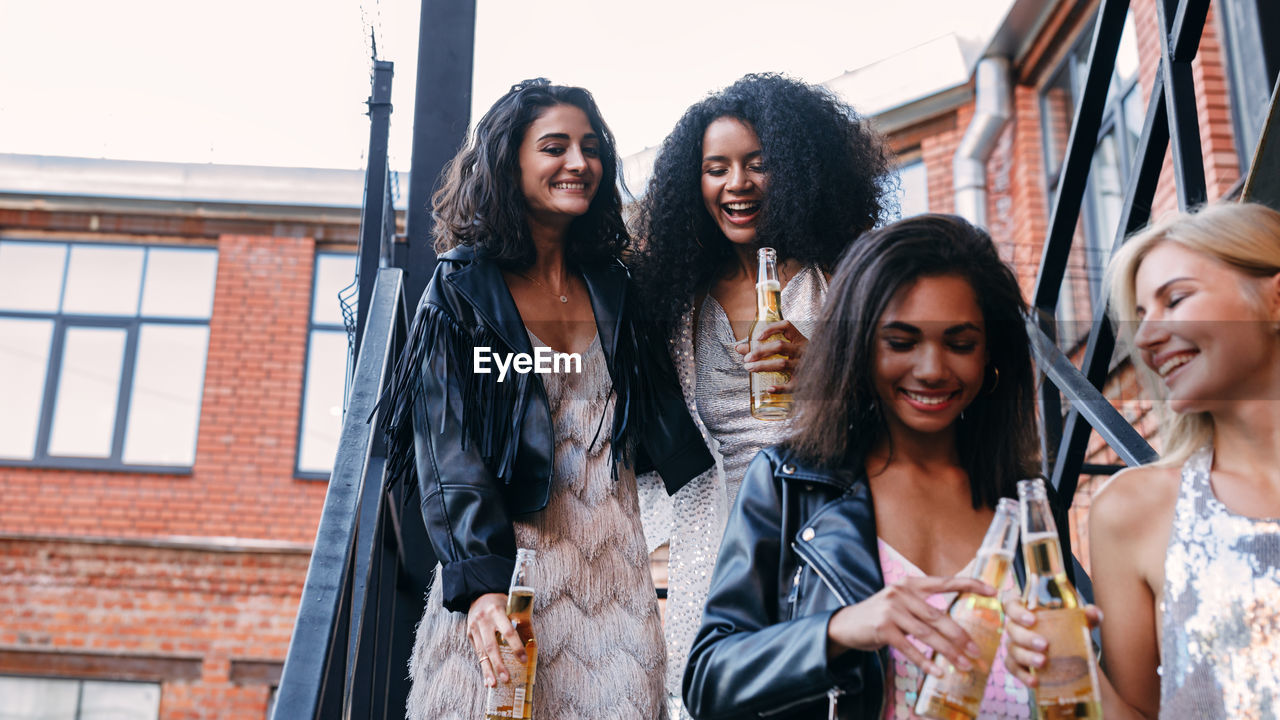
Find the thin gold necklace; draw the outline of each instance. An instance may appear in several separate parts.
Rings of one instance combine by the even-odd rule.
[[[520,272],[516,272],[516,274],[540,287],[553,296],[558,298],[563,303],[568,303],[568,296],[563,294],[558,294],[542,283],[532,277]]]

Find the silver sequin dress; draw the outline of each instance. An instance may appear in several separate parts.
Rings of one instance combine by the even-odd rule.
[[[582,372],[539,375],[547,392],[555,429],[554,466],[548,507],[514,522],[516,545],[537,550],[532,578],[535,589],[534,626],[538,641],[538,663],[533,709],[535,718],[613,718],[633,720],[665,719],[664,652],[661,623],[641,526],[634,473],[620,467],[614,480],[609,442],[592,443],[602,417],[612,418],[614,397],[598,336],[582,354]],[[410,670],[412,681],[408,712],[410,720],[475,720],[483,716],[485,690],[476,655],[466,636],[466,615],[443,609],[438,572],[417,632]],[[533,347],[544,345],[531,335]]]
[[[658,478],[651,474],[640,478],[645,528],[651,550],[669,541],[668,590],[665,625],[667,649],[667,685],[673,713],[688,718],[680,703],[681,681],[692,641],[698,629],[725,524],[747,466],[759,450],[782,440],[787,422],[755,420],[749,413],[748,374],[743,367],[743,358],[734,348],[737,340],[724,309],[709,295],[698,310],[696,338],[693,310],[684,315],[671,342],[671,352],[687,404],[714,457],[716,465],[668,498]],[[809,265],[796,274],[781,291],[782,315],[807,337],[811,337],[827,291],[827,280],[819,268]]]
[[[1280,519],[1256,519],[1233,513],[1214,496],[1211,485],[1212,449],[1206,446],[1185,461],[1165,565],[1165,581],[1161,611],[1161,719],[1270,718],[1280,717]]]

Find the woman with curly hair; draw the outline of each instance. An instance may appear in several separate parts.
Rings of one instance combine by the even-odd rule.
[[[794,371],[827,290],[828,274],[843,251],[884,217],[891,160],[879,136],[848,106],[827,90],[774,74],[748,75],[689,108],[662,145],[637,221],[643,246],[636,259],[635,275],[649,320],[668,338],[685,397],[716,461],[716,467],[668,499],[655,482],[641,482],[650,547],[670,540],[669,589],[666,617],[669,692],[676,708],[685,660],[698,625],[726,518],[749,461],[763,447],[781,440],[787,422],[762,422],[749,415],[747,378],[752,371]],[[758,338],[782,334],[784,340],[762,343],[752,351],[745,336],[756,311],[757,250],[765,245],[777,250],[784,321],[756,328]],[[792,382],[775,389],[789,392]]]
[[[538,640],[534,713],[539,717],[665,718],[663,638],[645,549],[633,469],[651,465],[673,491],[713,464],[685,407],[665,353],[645,353],[633,326],[627,270],[617,258],[629,240],[621,215],[615,144],[589,91],[537,79],[515,85],[486,113],[447,169],[434,203],[438,264],[420,302],[406,351],[397,366],[386,425],[393,442],[389,463],[402,474],[416,473],[421,510],[438,563],[415,640],[408,711],[413,720],[482,717],[486,689],[513,681],[517,669],[497,645],[501,637],[522,664],[529,657],[507,614],[507,591],[518,546],[537,551],[531,579]],[[479,359],[543,356],[548,348],[579,357],[561,372],[494,371]]]

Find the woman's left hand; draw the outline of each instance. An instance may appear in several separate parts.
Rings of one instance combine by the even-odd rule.
[[[779,321],[756,326],[752,340],[780,335],[783,337],[756,343],[754,349],[750,340],[740,341],[735,347],[736,351],[744,356],[744,368],[749,372],[785,372],[792,376],[792,380],[784,384],[770,387],[768,392],[789,392],[793,391],[794,375],[800,359],[804,353],[809,340],[789,321],[784,319]]]

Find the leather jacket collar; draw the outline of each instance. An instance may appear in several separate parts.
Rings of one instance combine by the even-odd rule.
[[[477,315],[491,327],[513,352],[532,353],[532,347],[523,323],[498,266],[491,262],[476,262],[475,249],[460,245],[440,256],[441,260],[462,264],[459,269],[445,276],[447,282],[472,305]],[[592,305],[602,348],[611,368],[616,352],[621,321],[625,308],[628,272],[620,262],[614,261],[606,265],[574,268],[583,276]]]

